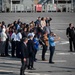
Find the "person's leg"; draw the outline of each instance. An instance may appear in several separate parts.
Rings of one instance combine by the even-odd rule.
[[[51,45],[50,50],[50,56],[49,63],[50,63],[54,62],[52,60],[55,49],[54,45],[53,48]]]
[[[28,68],[29,70],[31,67],[31,56],[29,56]]]
[[[14,57],[15,45],[14,41],[12,41],[12,52],[11,50],[12,57]]]
[[[34,64],[34,52],[31,57],[31,68],[33,68]]]
[[[74,51],[75,51],[75,42],[73,40]]]
[[[8,40],[6,40],[5,51],[5,56],[8,56]]]
[[[16,41],[16,57],[18,57],[18,41]]]
[[[6,41],[2,41],[2,51],[1,56],[5,56],[5,49]]]
[[[69,41],[70,45],[70,51],[72,51],[72,39],[70,37]]]
[[[19,59],[20,57],[20,47],[21,43],[18,41],[17,40],[17,44],[16,55]]]
[[[42,60],[45,60],[45,54],[47,50],[47,46],[45,45],[43,45],[42,56]]]
[[[37,49],[35,49],[34,60],[35,62],[36,60]]]
[[[22,65],[20,71],[20,75],[24,75],[24,72],[26,68],[26,63],[22,58],[21,61]]]

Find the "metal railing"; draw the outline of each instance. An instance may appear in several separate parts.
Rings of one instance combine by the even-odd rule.
[[[46,4],[42,6],[40,11],[39,12],[71,12],[75,10],[73,8],[72,10],[71,4],[66,4],[68,5],[64,4],[57,4],[59,5],[53,4]],[[2,10],[2,12],[16,12],[14,13],[19,12],[37,12],[39,11],[36,11],[36,5],[34,5],[26,6],[22,4],[13,4],[12,7],[12,11],[11,8],[6,8],[6,10]]]

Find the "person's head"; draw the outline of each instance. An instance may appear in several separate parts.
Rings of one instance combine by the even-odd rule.
[[[73,23],[70,23],[69,26],[70,28],[74,27]]]
[[[49,21],[53,20],[51,19],[53,18],[49,17]]]
[[[27,30],[26,26],[25,28],[24,26],[23,31],[26,32]]]
[[[18,33],[21,33],[22,31],[22,29],[18,29]]]
[[[2,21],[2,25],[5,25],[5,23],[6,22]]]
[[[41,17],[38,17],[38,20],[41,20]]]
[[[15,29],[12,31],[16,34],[17,34],[17,30]]]
[[[27,37],[31,40],[33,40],[33,35],[30,35]]]
[[[52,31],[50,34],[50,36],[56,37],[56,33],[55,35]]]
[[[23,40],[23,42],[27,43],[28,42],[28,38],[26,37],[24,37]]]
[[[44,17],[42,17],[41,19],[43,22],[44,18]]]
[[[46,31],[45,30],[44,35],[48,35],[48,32]]]

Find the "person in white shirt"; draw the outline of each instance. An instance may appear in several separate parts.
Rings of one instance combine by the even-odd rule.
[[[3,28],[1,34],[1,49],[0,47],[1,52],[1,56],[5,56],[5,47],[7,36],[5,32],[6,30],[7,29]]]
[[[35,37],[34,36],[36,35],[32,32],[28,34],[28,37],[31,36]]]
[[[22,37],[22,33],[21,35],[22,30],[20,29],[19,28],[16,38],[16,47],[17,45],[16,50],[16,57],[20,58],[18,57],[20,57],[20,52],[21,54],[20,49],[20,48]]]
[[[11,53],[12,57],[15,57],[15,53],[16,47],[16,42],[17,38],[16,40],[17,34],[16,36],[17,32],[15,29],[12,35],[11,34],[11,39],[12,49]]]

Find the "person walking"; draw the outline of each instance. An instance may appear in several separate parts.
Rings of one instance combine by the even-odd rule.
[[[73,41],[74,53],[75,51],[75,27],[71,28],[73,29],[73,33],[72,31],[73,37]]]
[[[21,45],[21,61],[22,65],[20,71],[20,75],[26,75],[24,73],[27,66],[27,59],[29,56],[28,52],[29,54],[27,46],[28,39],[27,38],[23,38],[23,41]]]
[[[74,51],[73,50],[73,48],[72,48],[74,45],[73,40],[73,34],[74,36],[73,32],[74,26],[72,23],[70,23],[68,28],[66,30],[66,35],[69,40],[69,45],[70,43],[69,49],[70,47],[70,52]],[[73,45],[73,46],[72,46],[72,45]]]
[[[34,49],[35,51],[34,47],[33,36],[34,35],[30,35],[29,38],[27,45],[28,46],[29,54],[29,60],[28,69],[35,70],[34,65],[34,56],[35,52]]]

